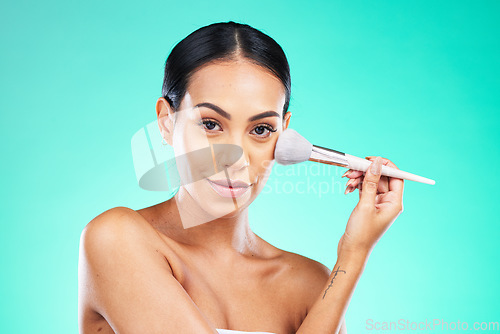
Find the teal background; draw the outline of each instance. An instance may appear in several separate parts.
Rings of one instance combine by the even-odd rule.
[[[345,316],[349,333],[368,333],[365,320],[384,321],[442,319],[449,322],[500,321],[498,188],[500,91],[500,1],[288,1],[130,2],[4,1],[0,6],[0,52],[1,200],[1,236],[0,333],[77,333],[77,270],[79,239],[83,226],[100,213],[117,205],[138,209],[166,200],[166,193],[144,191],[137,186],[129,143],[134,132],[155,119],[154,105],[161,92],[164,62],[172,47],[189,33],[209,23],[232,20],[251,25],[270,35],[283,47],[290,63],[292,76],[291,125],[312,142],[360,156],[379,155],[392,159],[402,169],[437,180],[435,187],[406,181],[404,200],[405,210],[374,249]],[[310,175],[313,162],[291,167],[276,166],[269,181],[274,190],[262,194],[250,208],[251,225],[256,233],[278,247],[313,258],[332,268],[335,262],[337,243],[358,197],[356,192],[345,197],[340,189],[331,188],[327,194],[285,192],[284,184],[307,180],[315,184],[339,182],[340,168],[324,169],[322,175]]]

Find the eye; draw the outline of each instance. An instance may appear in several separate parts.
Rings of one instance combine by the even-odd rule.
[[[217,131],[222,130],[222,129],[219,123],[216,121],[212,119],[202,119],[198,124],[198,125],[203,126],[205,130],[213,131]],[[218,130],[217,128],[218,126]]]
[[[253,133],[257,135],[258,137],[262,138],[266,138],[270,136],[271,132],[275,132],[278,131],[268,124],[260,124],[262,125],[257,125],[252,131],[251,133]]]

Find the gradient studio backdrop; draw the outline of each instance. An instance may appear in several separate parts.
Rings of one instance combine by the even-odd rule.
[[[380,155],[390,158],[402,169],[437,180],[435,187],[406,181],[404,202],[405,210],[375,248],[346,313],[349,333],[367,333],[366,320],[383,321],[441,319],[449,322],[500,321],[498,189],[500,89],[500,3],[496,1],[330,1],[306,3],[302,1],[219,1],[123,2],[15,1],[0,4],[1,160],[1,236],[0,333],[77,333],[77,265],[80,232],[98,214],[117,205],[138,209],[166,200],[166,193],[145,191],[137,186],[131,152],[131,135],[155,118],[155,103],[161,92],[164,61],[173,46],[189,33],[206,24],[231,20],[250,24],[275,38],[288,55],[292,73],[291,125],[311,141],[359,156]],[[336,167],[320,169],[312,163],[289,167],[275,166],[268,187],[250,208],[251,225],[256,233],[278,247],[313,258],[332,268],[336,260],[336,247],[358,194],[343,195],[339,177],[344,170]]]

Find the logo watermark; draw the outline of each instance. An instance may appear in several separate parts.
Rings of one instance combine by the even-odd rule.
[[[301,194],[315,195],[319,198],[337,193],[341,194],[344,192],[346,180],[342,180],[341,175],[347,170],[339,167],[313,162],[307,162],[291,166],[282,166],[276,165],[273,169],[273,177],[269,178],[261,193],[288,194],[303,195]]]
[[[494,322],[475,322],[471,323],[464,321],[456,320],[458,321],[446,321],[443,319],[436,319],[426,319],[423,321],[412,321],[408,319],[399,319],[396,321],[376,321],[373,319],[367,319],[366,322],[365,329],[371,331],[434,331],[438,330],[445,331],[453,331],[457,330],[470,331],[500,331],[500,325],[498,321]]]

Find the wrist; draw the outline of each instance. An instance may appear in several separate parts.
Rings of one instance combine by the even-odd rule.
[[[342,236],[339,241],[337,249],[337,254],[344,253],[352,254],[356,254],[360,256],[364,256],[368,257],[374,247],[376,242],[361,239],[358,237],[354,238],[346,231]]]
[[[372,248],[359,247],[351,248],[345,247],[341,247],[337,255],[339,259],[346,260],[350,262],[352,261],[365,264],[368,259],[371,253],[372,249]]]

